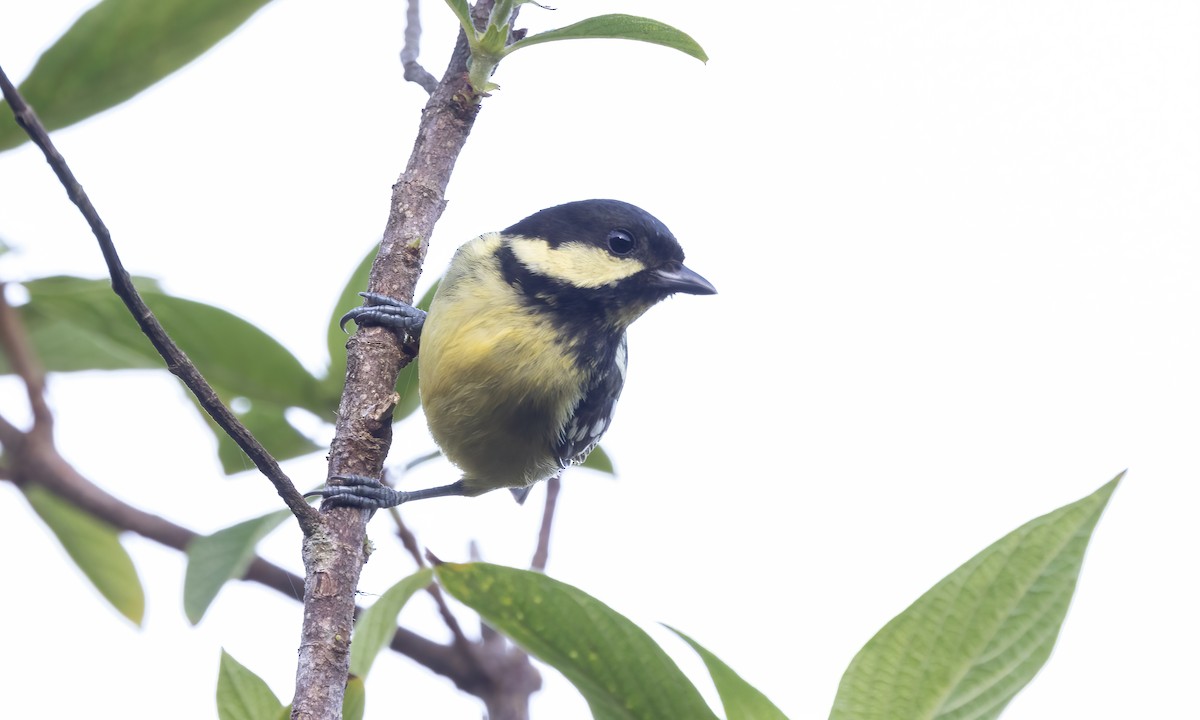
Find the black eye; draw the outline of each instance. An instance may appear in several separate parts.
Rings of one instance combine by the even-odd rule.
[[[616,255],[625,255],[631,252],[634,248],[636,243],[633,237],[628,231],[621,229],[614,229],[609,232],[607,239],[608,248]]]

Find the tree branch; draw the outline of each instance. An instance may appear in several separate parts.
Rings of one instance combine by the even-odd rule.
[[[0,447],[9,448],[15,447],[23,441],[25,434],[17,427],[2,416],[0,416]]]
[[[437,88],[438,82],[434,76],[423,68],[418,61],[421,30],[419,11],[419,0],[409,0],[406,15],[406,26],[404,34],[404,43],[400,54],[405,80],[419,84],[430,96]]]
[[[122,530],[131,532],[183,553],[199,533],[130,505],[103,490],[76,470],[51,447],[40,446],[41,441],[24,434],[14,437],[5,432],[4,445],[9,451],[8,479],[19,487],[36,483],[96,518]],[[476,687],[481,684],[479,670],[465,660],[457,648],[437,643],[404,628],[397,628],[390,645],[392,650],[407,656],[436,673],[447,677],[460,687]],[[241,579],[263,585],[297,601],[304,582],[302,578],[256,555]],[[0,416],[0,427],[14,428]]]
[[[538,542],[531,564],[531,568],[544,573],[548,560],[551,532],[558,497],[561,487],[560,475],[549,479],[546,483],[547,492]]]
[[[368,285],[368,290],[411,302],[433,229],[445,206],[445,193],[454,165],[479,112],[478,97],[467,80],[468,46],[461,32],[444,76],[426,104],[408,165],[393,188],[390,213]],[[322,531],[306,537],[303,552],[306,571],[304,624],[302,629],[292,719],[333,720],[339,717],[349,665],[349,644],[354,606],[354,594],[366,555],[364,540],[368,513],[348,507],[322,511]],[[331,449],[328,481],[334,481],[334,476],[352,474],[380,477],[391,440],[392,414],[398,398],[394,387],[401,368],[413,359],[394,332],[378,327],[360,327],[347,344],[347,375]],[[473,10],[477,23],[486,22],[491,0],[480,0]]]
[[[474,662],[475,658],[472,651],[471,642],[467,637],[457,619],[453,614],[438,584],[429,584],[425,589],[433,598],[443,619],[452,636],[453,644],[468,661]],[[429,566],[421,551],[415,536],[404,522],[397,508],[392,507],[388,509],[397,528],[396,534],[402,545],[413,558],[418,567],[423,568]]]
[[[181,379],[216,423],[230,436],[272,483],[281,497],[296,517],[305,535],[311,535],[318,524],[318,514],[303,498],[275,460],[226,406],[184,353],[168,335],[135,288],[118,255],[110,233],[87,195],[62,156],[57,150],[36,114],[0,67],[0,87],[13,112],[17,122],[41,150],[72,201],[80,210],[95,235],[108,267],[114,291],[124,302],[143,332],[166,362],[168,370]]]
[[[0,346],[11,362],[15,373],[22,379],[26,389],[33,421],[30,433],[51,437],[53,418],[45,400],[45,382],[44,371],[34,356],[28,336],[23,330],[16,310],[9,304],[5,291],[5,284],[0,281]]]

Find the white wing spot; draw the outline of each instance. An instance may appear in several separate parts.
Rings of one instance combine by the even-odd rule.
[[[623,381],[625,380],[627,368],[627,343],[624,337],[617,347],[617,349],[614,360]]]
[[[591,431],[591,435],[594,439],[600,437],[606,429],[608,424],[607,418],[599,420],[593,424]]]

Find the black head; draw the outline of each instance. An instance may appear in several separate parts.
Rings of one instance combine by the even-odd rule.
[[[709,282],[683,265],[684,253],[675,237],[661,221],[640,208],[618,200],[594,199],[568,203],[539,211],[503,231],[510,242],[515,258],[531,273],[562,286],[640,300],[637,304],[647,307],[673,293],[710,294],[717,292]]]

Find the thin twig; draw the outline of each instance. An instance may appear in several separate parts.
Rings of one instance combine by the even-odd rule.
[[[9,304],[5,291],[5,284],[0,281],[0,346],[10,361],[14,371],[22,379],[25,386],[33,419],[33,426],[30,432],[49,436],[52,432],[53,418],[45,399],[45,374],[40,364],[35,358],[28,335],[21,324],[16,310]]]
[[[404,34],[404,43],[400,54],[405,80],[419,84],[430,96],[436,90],[438,83],[436,78],[424,68],[418,61],[421,30],[419,10],[419,0],[409,0],[406,15],[406,26]]]
[[[433,598],[444,621],[451,633],[454,645],[463,655],[468,662],[474,662],[475,658],[471,642],[466,636],[459,622],[450,609],[440,588],[437,584],[429,584],[425,589]],[[396,525],[396,533],[406,551],[412,556],[419,567],[424,568],[429,566],[421,551],[416,537],[404,522],[397,507],[390,507],[388,512]]]
[[[427,563],[421,551],[415,536],[403,521],[397,507],[392,507],[387,509],[397,527],[396,534],[406,551],[412,556],[418,567],[422,568],[427,567]]]
[[[0,447],[11,449],[17,446],[23,441],[25,434],[16,426],[2,416],[0,416]]]
[[[319,523],[319,515],[305,500],[279,466],[277,462],[226,406],[184,353],[167,334],[135,288],[117,253],[110,234],[87,195],[62,156],[56,149],[43,125],[0,67],[0,87],[13,112],[17,122],[42,151],[72,201],[85,217],[99,244],[109,270],[114,291],[123,300],[142,330],[166,362],[168,370],[180,378],[212,418],[238,445],[272,483],[281,497],[296,517],[305,535],[311,535]]]
[[[547,564],[549,551],[551,532],[557,501],[561,486],[560,476],[555,476],[546,482],[547,492],[538,542],[531,564],[531,568],[544,573]]]
[[[461,626],[449,607],[439,585],[431,584],[425,588],[434,599],[443,621],[451,632],[454,647],[460,652],[465,660],[483,672],[479,666],[472,642],[467,638]]]

